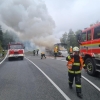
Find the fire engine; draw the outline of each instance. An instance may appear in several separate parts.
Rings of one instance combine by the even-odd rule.
[[[82,54],[85,62],[85,64],[87,68],[87,73],[90,75],[94,75],[98,72],[100,72],[100,22],[98,23],[97,23],[93,25],[88,28],[85,28],[78,36],[77,34],[79,45],[80,43],[80,50],[81,56]]]
[[[24,45],[21,43],[9,43],[8,46],[8,58],[9,62],[12,58],[21,58],[22,61],[24,58]]]

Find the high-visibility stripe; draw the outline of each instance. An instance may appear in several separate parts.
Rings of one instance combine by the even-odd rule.
[[[71,58],[69,55],[68,57],[69,61]]]
[[[75,74],[77,74],[81,73],[81,71],[75,71]]]
[[[74,71],[68,70],[68,72],[72,73],[75,74],[73,73],[78,74],[82,72],[80,71]]]
[[[92,45],[94,44],[86,45],[80,45],[80,47],[86,49],[88,46],[88,50],[90,48],[98,48],[100,44],[100,43],[98,44],[96,44]]]
[[[76,85],[76,87],[81,88],[81,85]]]
[[[93,44],[83,44],[80,46],[90,46],[99,45],[100,43],[93,43],[95,44],[91,43]]]
[[[80,66],[80,63],[76,63],[72,64],[75,65]]]
[[[82,66],[87,66],[85,64]]]
[[[72,83],[70,80],[69,83]]]
[[[68,70],[68,72],[73,73],[74,73],[74,71]]]

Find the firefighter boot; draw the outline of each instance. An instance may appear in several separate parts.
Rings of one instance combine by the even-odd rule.
[[[83,98],[83,97],[82,93],[77,93],[77,95],[78,97]]]

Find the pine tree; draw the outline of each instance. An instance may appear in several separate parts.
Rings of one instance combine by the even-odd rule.
[[[3,34],[1,26],[0,27],[0,42],[2,48],[3,40]]]

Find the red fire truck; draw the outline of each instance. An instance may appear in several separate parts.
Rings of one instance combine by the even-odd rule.
[[[24,45],[21,43],[9,43],[8,46],[8,59],[9,61],[14,58],[21,58],[22,61],[24,58]]]
[[[87,73],[90,75],[95,75],[97,71],[100,72],[100,23],[96,23],[98,24],[93,25],[88,28],[86,28],[82,31],[80,35],[78,35],[78,40],[80,44],[80,53],[83,55],[87,69]]]

